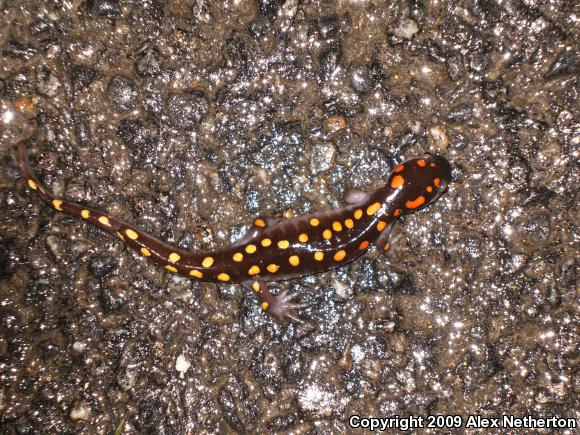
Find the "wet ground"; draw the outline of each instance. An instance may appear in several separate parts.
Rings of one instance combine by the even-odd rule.
[[[127,433],[282,432],[336,433],[349,430],[349,415],[384,417],[444,414],[488,416],[580,417],[578,246],[579,116],[579,7],[572,1],[504,1],[426,2],[261,0],[175,2],[94,0],[84,1],[0,1],[0,423],[3,433],[112,433],[122,424]],[[262,313],[254,297],[239,286],[199,283],[175,276],[135,254],[114,238],[42,205],[18,176],[15,148],[22,140],[27,144],[35,170],[56,194],[103,209],[183,248],[206,249],[224,246],[238,238],[255,215],[294,215],[338,206],[347,187],[375,190],[398,161],[428,151],[443,154],[453,163],[455,179],[447,194],[426,210],[406,217],[394,228],[393,247],[386,256],[375,251],[341,269],[275,286],[300,294],[304,324],[281,325]]]

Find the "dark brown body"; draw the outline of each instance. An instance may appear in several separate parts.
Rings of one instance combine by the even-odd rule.
[[[116,236],[163,266],[168,270],[205,281],[241,283],[257,292],[263,308],[280,319],[292,316],[291,309],[298,307],[290,303],[290,298],[285,294],[274,297],[267,289],[266,281],[285,280],[331,269],[352,261],[363,254],[373,242],[381,249],[388,249],[388,234],[393,224],[400,215],[418,210],[435,201],[445,190],[451,178],[451,167],[444,158],[427,154],[407,161],[397,167],[389,177],[387,185],[370,194],[355,190],[348,191],[345,195],[346,206],[338,209],[306,215],[279,222],[258,218],[244,237],[236,244],[227,249],[205,253],[180,250],[147,234],[130,224],[117,219],[104,212],[54,197],[36,178],[30,168],[24,145],[19,146],[19,156],[23,174],[31,188],[36,190],[41,199],[57,210],[84,220]]]

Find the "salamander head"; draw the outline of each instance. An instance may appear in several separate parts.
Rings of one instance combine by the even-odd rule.
[[[415,211],[427,206],[437,200],[446,190],[452,178],[451,171],[451,166],[446,159],[437,155],[425,154],[406,161],[396,167],[389,177],[388,186],[392,189],[397,189],[397,201],[402,214]]]

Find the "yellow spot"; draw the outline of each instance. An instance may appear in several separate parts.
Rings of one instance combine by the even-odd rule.
[[[384,230],[387,224],[383,221],[379,221],[377,225],[377,230],[380,232]]]
[[[327,240],[331,238],[332,237],[332,233],[329,229],[325,229],[323,232],[323,238]]]
[[[246,246],[245,251],[250,254],[251,254],[255,253],[257,249],[255,245],[251,244],[250,244]]]
[[[289,263],[293,266],[298,266],[300,262],[299,257],[296,255],[294,255],[289,257]]]
[[[348,218],[350,219],[346,219],[344,223],[345,225],[348,229],[352,229],[354,227],[354,223],[352,219]]]
[[[360,220],[363,215],[363,211],[361,209],[357,209],[356,211],[355,209],[354,215],[355,219]]]
[[[120,240],[125,241],[125,239],[123,235],[121,233],[117,231],[115,234],[117,235]]]
[[[277,246],[281,249],[287,249],[289,246],[289,241],[285,240],[280,240],[279,242],[278,240]]]
[[[28,183],[29,187],[34,190],[37,190],[37,184],[34,180],[30,179],[29,178]]]
[[[200,271],[196,269],[192,269],[189,274],[192,276],[200,279],[203,278],[203,273]]]
[[[52,202],[53,205],[55,209],[59,211],[63,211],[62,207],[61,206],[63,202],[62,200],[58,199],[54,199]]]
[[[168,258],[170,262],[175,263],[177,263],[180,259],[181,258],[179,254],[175,253],[171,253]]]
[[[169,271],[174,273],[178,271],[177,270],[174,266],[170,265],[166,265],[165,268]]]
[[[341,223],[337,221],[336,221],[332,223],[333,230],[337,232],[342,231],[343,228]]]
[[[232,257],[235,262],[241,262],[243,259],[243,254],[238,252],[238,253],[233,254],[233,256]]]
[[[359,250],[364,250],[368,248],[369,244],[369,242],[367,241],[363,241],[359,246]]]
[[[335,261],[343,261],[346,256],[346,251],[342,250],[340,250],[335,253],[334,258]]]
[[[391,183],[391,187],[394,188],[398,188],[404,185],[404,178],[400,175],[395,175],[392,180]]]
[[[256,281],[255,281],[252,283],[252,287],[255,292],[259,292],[260,290],[260,286],[258,282]]]
[[[261,306],[264,311],[266,311],[268,309],[269,305],[269,303],[265,301],[261,303]]]
[[[261,227],[262,227],[262,228],[266,226],[266,224],[264,220],[262,219],[256,219],[255,222],[254,222],[256,226]]]
[[[131,229],[127,229],[125,232],[128,237],[133,240],[136,240],[138,238],[138,234],[133,230]]]
[[[261,245],[264,247],[267,247],[271,245],[272,243],[271,239],[267,238],[265,238],[261,241]]]
[[[301,233],[298,238],[299,242],[304,243],[306,243],[308,240],[308,235],[305,233]]]
[[[107,216],[100,216],[98,219],[99,222],[104,225],[109,226],[110,226],[109,219]]]
[[[258,266],[254,265],[248,270],[248,274],[252,276],[252,275],[256,275],[260,273],[260,268]]]
[[[206,256],[202,262],[202,266],[206,268],[208,268],[212,266],[214,262],[214,260],[212,257],[208,256],[207,258]]]
[[[324,258],[324,253],[320,251],[317,251],[314,255],[315,260],[320,261],[322,261]]]
[[[149,251],[150,250],[144,247],[141,247],[140,250],[141,254],[147,257],[150,256],[151,256],[151,252]]]
[[[90,214],[89,210],[85,209],[84,208],[81,212],[81,217],[84,219],[88,219],[90,215]]]
[[[217,279],[225,282],[230,280],[230,276],[228,274],[224,273],[221,273],[217,275]]]
[[[274,273],[278,271],[279,267],[278,265],[274,264],[270,264],[267,266],[267,270],[271,273]]]
[[[315,218],[311,218],[309,222],[311,226],[316,227],[320,224],[320,223],[319,219]]]
[[[374,215],[380,208],[381,204],[379,202],[375,202],[367,208],[367,213],[370,217],[370,215]]]

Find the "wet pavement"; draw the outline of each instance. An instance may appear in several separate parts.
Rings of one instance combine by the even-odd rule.
[[[173,2],[143,1],[0,1],[0,424],[3,433],[113,433],[122,424],[126,433],[350,432],[349,417],[457,415],[464,429],[470,415],[546,418],[580,417],[578,242],[580,13],[573,1],[518,1],[422,2],[261,0]],[[290,216],[337,207],[346,188],[377,189],[397,162],[424,152],[440,153],[452,162],[455,176],[447,194],[425,211],[406,216],[394,229],[392,249],[385,255],[374,251],[342,269],[275,285],[276,289],[295,291],[308,306],[299,312],[305,324],[280,325],[261,310],[254,297],[238,285],[200,283],[173,275],[127,249],[120,241],[41,204],[18,175],[15,144],[25,141],[37,174],[56,194],[104,209],[179,247],[204,250],[225,246],[239,238],[256,215]]]

